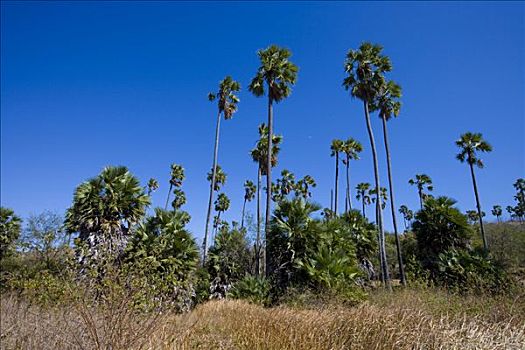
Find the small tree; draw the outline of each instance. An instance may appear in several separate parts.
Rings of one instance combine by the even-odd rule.
[[[423,209],[424,200],[429,196],[425,193],[425,188],[428,192],[433,191],[432,179],[427,175],[425,174],[416,174],[414,179],[411,179],[407,182],[411,185],[416,185],[416,186],[418,190],[418,194],[420,201],[420,208]]]
[[[498,222],[500,222],[500,218],[502,214],[502,207],[499,205],[494,205],[491,212],[493,216],[495,216],[496,217]]]
[[[245,210],[247,200],[249,202],[251,202],[255,197],[256,191],[256,187],[254,183],[250,180],[246,180],[244,184],[244,191],[245,189],[244,198],[241,221],[241,228],[244,228]]]

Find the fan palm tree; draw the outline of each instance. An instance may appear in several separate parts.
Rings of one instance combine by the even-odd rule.
[[[334,139],[331,144],[331,156],[334,157],[335,155],[335,184],[334,191],[335,189],[334,206],[334,212],[337,217],[338,209],[338,187],[339,165],[339,154],[343,151],[344,143],[342,140]]]
[[[352,137],[344,141],[343,147],[343,151],[345,155],[345,159],[343,159],[343,163],[346,167],[346,184],[345,209],[345,213],[348,212],[348,209],[352,210],[351,196],[350,191],[350,181],[349,168],[350,160],[359,160],[359,154],[363,149],[362,144],[358,141],[354,140]]]
[[[172,192],[173,187],[180,187],[185,177],[184,170],[184,168],[180,165],[173,163],[171,166],[171,170],[170,185],[165,207],[164,209],[167,210],[168,205],[171,192]]]
[[[356,198],[359,202],[360,199],[362,203],[362,211],[363,217],[366,217],[366,213],[365,206],[370,204],[371,200],[369,194],[370,184],[368,183],[359,183],[356,187],[357,193]]]
[[[370,141],[373,158],[375,187],[380,188],[379,170],[376,147],[369,114],[369,107],[376,100],[381,87],[385,84],[384,73],[391,71],[392,67],[390,60],[387,56],[382,55],[382,47],[379,45],[374,45],[370,43],[363,43],[358,50],[350,50],[347,54],[345,62],[345,71],[347,75],[343,81],[343,85],[346,90],[350,91],[352,97],[360,99],[363,103],[366,124]],[[386,288],[391,289],[386,253],[385,244],[382,209],[380,207],[379,191],[376,195],[376,204],[378,215],[378,232],[382,271],[385,278]]]
[[[384,142],[387,161],[387,169],[389,185],[390,199],[392,220],[394,231],[400,276],[401,285],[406,286],[406,276],[405,276],[401,249],[398,232],[395,206],[394,191],[391,167],[391,157],[388,137],[387,122],[393,117],[397,117],[400,111],[401,103],[399,99],[401,96],[401,87],[393,81],[388,81],[381,89],[375,105],[372,108],[379,110],[379,115],[382,121]]]
[[[384,207],[385,209],[388,198],[388,194],[386,188],[382,187],[380,188],[379,194],[380,200],[380,204],[379,208],[384,210]],[[377,188],[374,188],[368,191],[371,196],[372,203],[377,203]],[[376,204],[376,224],[378,221],[378,217],[379,213],[377,211],[378,206]]]
[[[488,247],[485,235],[483,223],[482,213],[476,180],[474,170],[474,164],[479,168],[483,168],[484,164],[477,156],[477,152],[492,152],[492,146],[482,138],[482,133],[474,133],[468,132],[461,135],[459,140],[456,141],[456,145],[462,150],[455,157],[462,163],[466,161],[469,165],[473,184],[476,201],[477,210],[479,215],[480,228],[484,247],[485,250],[488,250]]]
[[[83,183],[76,188],[72,205],[66,212],[65,226],[68,233],[78,233],[81,241],[86,243],[88,250],[82,257],[95,258],[101,258],[101,251],[97,248],[102,247],[111,258],[117,258],[124,251],[131,228],[142,220],[146,211],[146,207],[150,204],[150,200],[137,178],[130,173],[126,167],[106,167],[98,176]]]
[[[304,177],[295,184],[295,193],[296,197],[301,197],[305,200],[306,200],[311,197],[311,193],[309,190],[310,187],[316,187],[316,183],[314,179],[314,178],[309,175],[307,175]]]
[[[220,193],[217,198],[214,204],[215,204],[215,210],[217,213],[217,222],[220,223],[220,219],[221,213],[222,213],[228,210],[230,206],[230,201],[226,194],[222,193]],[[218,224],[216,227],[217,228]]]
[[[427,175],[425,174],[416,174],[414,179],[411,179],[407,182],[411,185],[416,185],[418,190],[418,194],[420,201],[420,206],[422,210],[423,208],[423,202],[426,197],[426,194],[424,193],[425,189],[430,192],[433,191],[432,179]]]
[[[406,205],[401,205],[399,212],[403,215],[404,221],[405,231],[407,230],[408,224],[409,226],[412,219],[413,219],[414,215],[413,211],[409,209]]]
[[[240,91],[240,84],[229,76],[226,76],[219,84],[219,89],[217,93],[209,93],[208,98],[210,102],[211,102],[217,99],[217,117],[215,137],[213,163],[209,197],[205,228],[205,232],[203,242],[203,259],[202,263],[205,265],[208,248],[208,233],[212,207],[213,198],[213,194],[215,190],[216,175],[217,169],[220,126],[221,116],[223,115],[225,120],[231,119],[236,111],[239,100],[235,93]]]
[[[246,180],[244,184],[244,189],[245,189],[243,206],[242,213],[241,224],[241,228],[244,228],[245,208],[247,200],[248,201],[252,201],[255,197],[256,188],[255,184],[251,181],[250,180]]]
[[[150,196],[152,192],[156,191],[159,187],[159,184],[157,180],[153,178],[150,178],[147,185],[147,195]]]
[[[252,149],[250,153],[253,161],[257,163],[258,167],[257,180],[257,226],[255,254],[256,268],[256,274],[259,275],[261,271],[261,267],[265,265],[261,263],[261,258],[265,256],[261,243],[261,197],[260,192],[262,184],[262,176],[267,176],[267,141],[268,129],[264,123],[263,123],[258,126],[259,138],[254,149]],[[273,135],[272,140],[272,150],[271,167],[275,167],[277,165],[278,155],[280,151],[280,146],[283,139],[281,135]]]
[[[502,207],[499,205],[494,205],[492,211],[492,215],[496,216],[498,222],[500,222],[500,218],[502,214]]]
[[[277,103],[283,100],[289,96],[291,92],[291,86],[296,83],[298,67],[290,61],[291,52],[287,49],[273,45],[265,49],[257,52],[261,64],[259,67],[255,76],[252,80],[249,89],[255,96],[259,97],[265,95],[265,82],[268,96],[268,119],[267,152],[267,191],[266,204],[265,227],[266,236],[270,230],[271,206],[271,172],[273,131],[273,102]]]

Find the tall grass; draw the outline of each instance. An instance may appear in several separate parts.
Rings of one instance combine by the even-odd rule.
[[[39,307],[12,296],[4,296],[1,301],[1,349],[12,349],[523,349],[525,342],[525,303],[522,296],[493,298],[470,296],[463,298],[440,291],[424,290],[401,290],[393,294],[377,292],[371,295],[369,301],[353,307],[333,305],[308,309],[285,306],[265,308],[242,301],[228,300],[208,302],[199,306],[190,313],[179,315],[168,313],[137,313],[127,310],[126,301],[111,308],[88,307],[80,302],[76,305],[48,308]]]

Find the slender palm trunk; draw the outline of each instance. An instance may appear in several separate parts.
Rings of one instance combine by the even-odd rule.
[[[258,277],[261,273],[261,239],[260,235],[261,231],[261,197],[260,193],[262,173],[260,163],[258,167],[257,186],[257,221],[256,244],[256,252],[255,250],[256,258],[256,274]]]
[[[394,192],[392,176],[391,169],[391,157],[389,147],[387,127],[386,119],[383,115],[382,119],[383,125],[383,133],[386,153],[387,161],[387,169],[389,184],[391,209],[393,226],[394,230],[397,254],[399,267],[400,279],[402,285],[406,287],[406,278],[404,268],[400,243],[397,226],[396,211],[394,196]]]
[[[166,202],[165,206],[165,210],[167,210],[168,205],[170,196],[172,189],[173,186],[170,182],[170,186]]]
[[[349,159],[347,156],[346,171],[346,197],[347,203],[349,210],[352,210],[351,196],[350,191],[350,186],[349,167]]]
[[[244,228],[244,224],[245,212],[245,208],[247,199],[245,197],[244,199],[242,212],[241,225],[241,229]]]
[[[486,239],[484,230],[482,214],[477,185],[473,166],[474,165],[469,162],[471,173],[473,184],[475,195],[478,214],[479,217],[480,229],[483,242],[484,250],[488,252],[488,247]]]
[[[423,208],[423,198],[422,189],[420,188],[418,188],[418,193],[420,201],[420,207],[422,211]]]
[[[381,261],[381,268],[384,278],[385,285],[388,290],[391,290],[391,287],[386,254],[384,233],[382,212],[381,208],[380,189],[379,169],[378,164],[377,155],[374,137],[370,120],[368,105],[367,101],[365,99],[364,104],[365,116],[373,157],[374,169],[374,173],[375,183],[377,191],[376,196],[376,204],[377,220],[378,230]]]
[[[273,103],[269,90],[268,103],[268,135],[267,166],[267,174],[266,178],[267,180],[266,203],[265,230],[265,241],[267,242],[270,230],[271,208],[271,168],[272,151],[273,127]],[[269,272],[268,266],[267,249],[267,244],[266,242],[263,254],[265,261],[264,263],[266,270],[265,272],[267,276]],[[271,90],[271,85],[268,89]]]
[[[333,189],[331,189],[330,196],[330,211],[333,212]]]
[[[208,237],[211,214],[212,209],[213,195],[215,187],[216,177],[216,172],[218,157],[218,152],[220,129],[221,114],[219,110],[217,117],[217,120],[215,138],[214,153],[212,171],[212,177],[210,187],[210,191],[208,205],[206,220],[205,233],[203,241],[203,256],[202,263],[204,267],[206,261],[208,249]]]
[[[338,186],[339,166],[339,153],[340,152],[336,151],[335,158],[336,165],[335,168],[335,196],[334,201],[335,199],[334,206],[334,211],[336,217],[338,214]]]

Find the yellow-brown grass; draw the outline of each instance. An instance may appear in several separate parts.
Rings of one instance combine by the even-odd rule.
[[[189,314],[134,315],[124,310],[94,310],[83,306],[42,309],[11,297],[2,297],[1,328],[1,347],[7,349],[15,348],[26,349],[249,349],[524,349],[525,339],[525,304],[522,297],[510,298],[466,297],[451,296],[442,291],[422,290],[407,290],[394,293],[373,293],[369,301],[355,307],[331,305],[314,309],[300,309],[283,306],[272,308],[266,308],[240,301],[213,301],[199,306]]]

